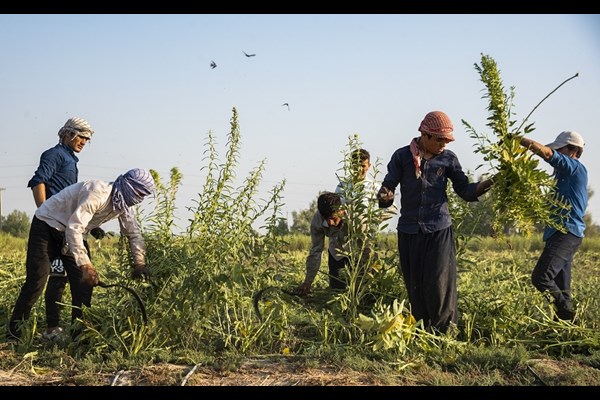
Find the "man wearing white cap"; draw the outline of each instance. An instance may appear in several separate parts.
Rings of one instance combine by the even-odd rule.
[[[77,183],[69,186],[47,200],[36,210],[30,228],[26,261],[26,278],[18,297],[10,319],[7,335],[7,340],[18,340],[22,335],[21,323],[28,319],[32,308],[44,289],[51,267],[51,261],[61,256],[69,280],[72,300],[72,320],[82,317],[82,305],[91,306],[92,287],[99,283],[98,274],[91,261],[84,240],[85,235],[93,229],[113,219],[119,220],[121,234],[127,237],[133,261],[133,278],[140,278],[149,275],[145,260],[145,244],[133,208],[149,195],[154,193],[155,186],[153,178],[148,170],[135,168],[120,176],[113,182],[94,180]]]
[[[479,182],[470,182],[463,170],[455,153],[445,148],[447,144],[455,140],[453,133],[453,125],[448,115],[441,111],[432,111],[425,116],[418,129],[420,136],[413,138],[410,144],[395,150],[387,167],[387,173],[378,194],[380,207],[386,208],[392,205],[396,187],[400,184],[400,215],[397,227],[400,265],[411,308],[411,312],[417,321],[421,320],[428,331],[446,333],[452,325],[456,325],[458,317],[457,296],[456,250],[446,191],[448,182],[452,181],[453,190],[464,200],[471,202],[477,201],[479,196],[489,190],[493,182],[489,179]]]
[[[561,231],[549,226],[545,228],[543,238],[545,245],[542,253],[532,273],[532,283],[541,292],[547,291],[552,295],[556,309],[556,316],[561,319],[572,321],[575,316],[571,300],[571,273],[573,257],[581,244],[586,226],[584,220],[584,216],[588,200],[587,186],[588,182],[588,175],[586,167],[579,161],[584,147],[584,141],[581,135],[574,131],[562,131],[553,142],[545,145],[528,138],[521,138],[520,144],[539,156],[553,167],[556,180],[556,190],[565,202],[571,206],[566,216],[566,220],[555,222],[564,224],[564,230]]]
[[[79,160],[75,153],[80,153],[84,147],[91,139],[94,131],[85,119],[78,117],[72,117],[58,130],[59,143],[42,153],[38,167],[27,186],[31,188],[37,208],[49,198],[68,186],[75,184],[78,180],[78,169],[77,164]],[[52,341],[58,341],[62,339],[62,329],[59,325],[61,308],[59,304],[62,300],[63,293],[67,282],[67,278],[61,256],[52,260],[51,269],[45,294],[46,310],[46,330],[43,335],[44,339]],[[104,235],[100,227],[90,233],[98,238]],[[85,239],[84,244],[89,253],[89,248]],[[87,287],[82,290],[92,290]]]

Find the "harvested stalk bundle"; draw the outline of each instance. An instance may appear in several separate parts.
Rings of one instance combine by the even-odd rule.
[[[555,179],[545,171],[538,168],[539,159],[520,144],[521,137],[534,131],[533,123],[524,125],[535,109],[561,86],[576,75],[564,82],[546,96],[529,114],[517,128],[517,121],[511,119],[515,88],[511,87],[509,93],[505,93],[499,70],[493,58],[482,54],[481,64],[475,64],[475,68],[485,86],[485,94],[482,96],[490,101],[487,109],[489,113],[487,127],[492,130],[492,135],[476,131],[474,127],[463,119],[462,122],[471,138],[477,139],[475,152],[483,155],[484,160],[488,163],[493,174],[494,188],[491,192],[492,210],[492,226],[495,233],[500,234],[513,230],[529,236],[535,229],[536,224],[552,226],[560,230],[564,230],[561,217],[555,220],[552,217],[564,215],[569,207],[555,191]]]

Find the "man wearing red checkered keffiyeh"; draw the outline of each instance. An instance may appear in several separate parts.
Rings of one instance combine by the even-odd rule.
[[[456,250],[446,191],[448,180],[452,181],[454,191],[466,201],[475,201],[492,186],[492,180],[470,183],[455,154],[445,146],[454,140],[453,125],[449,117],[442,111],[432,111],[425,116],[418,129],[421,136],[413,138],[410,144],[395,150],[387,167],[387,173],[378,194],[380,207],[388,208],[393,202],[395,189],[400,184],[400,216],[397,227],[400,264],[413,315],[417,321],[421,320],[428,331],[446,333],[457,321]]]

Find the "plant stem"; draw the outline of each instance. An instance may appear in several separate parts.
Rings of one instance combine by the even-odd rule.
[[[518,128],[516,132],[519,132],[522,127],[528,119],[533,113],[545,100],[562,86],[569,81],[573,79],[579,75],[577,72],[576,74],[569,78],[564,81],[559,85],[552,91],[541,100],[526,117]]]

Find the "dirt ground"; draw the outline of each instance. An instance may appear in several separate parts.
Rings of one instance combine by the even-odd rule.
[[[329,365],[322,365],[315,367],[307,367],[304,363],[280,358],[256,358],[246,360],[233,370],[219,370],[212,366],[195,365],[189,366],[169,364],[156,364],[137,370],[110,372],[97,374],[79,374],[67,368],[63,371],[45,370],[20,365],[9,371],[0,371],[0,386],[390,386],[435,386],[440,377],[438,372],[424,371],[420,374],[400,374],[393,376],[383,376],[368,372],[360,372]],[[523,374],[528,380],[517,384],[535,386],[575,385],[594,386],[600,385],[600,370],[582,365],[572,361],[560,362],[553,360],[540,359],[529,361],[528,366],[523,366]],[[445,376],[442,385],[453,385],[452,376]],[[461,385],[458,380],[455,385]]]
[[[217,370],[212,366],[186,366],[170,364],[159,364],[146,367],[140,370],[124,371],[96,375],[96,382],[89,376],[65,376],[53,371],[0,371],[0,385],[16,386],[47,385],[70,385],[131,386],[332,386],[370,386],[383,384],[373,374],[342,370],[331,366],[326,366],[318,368],[305,368],[297,363],[264,359],[252,359],[243,363],[234,371]]]

